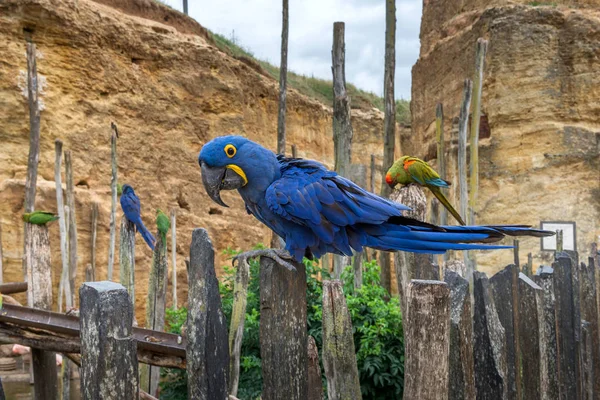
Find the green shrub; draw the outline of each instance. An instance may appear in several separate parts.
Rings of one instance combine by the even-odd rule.
[[[364,263],[363,288],[355,292],[353,286],[353,275],[351,267],[347,267],[342,276],[342,280],[348,308],[352,319],[355,348],[363,398],[375,400],[401,397],[403,389],[404,355],[403,350],[402,321],[398,301],[395,297],[386,302],[388,295],[380,285],[379,268],[375,262]],[[260,315],[259,260],[251,260],[250,265],[250,275],[245,323],[241,354],[240,379],[237,398],[251,400],[259,398],[262,388],[259,330]],[[307,276],[307,332],[314,337],[320,353],[322,346],[322,279],[330,279],[329,273],[321,268],[317,262],[304,259]],[[186,379],[184,371],[165,370],[161,387],[161,399],[173,400],[186,399]],[[233,302],[233,283],[235,272],[234,268],[225,265],[224,274],[219,282],[223,311],[229,321],[231,315]],[[167,320],[172,332],[178,333],[185,318],[185,309],[167,311]],[[235,255],[234,251],[228,251],[227,255]]]

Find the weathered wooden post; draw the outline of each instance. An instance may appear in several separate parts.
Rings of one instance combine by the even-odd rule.
[[[88,282],[83,284],[80,289],[81,363],[81,396],[83,400],[111,400],[134,399],[139,398],[137,348],[137,344],[132,335],[133,311],[132,303],[125,288],[113,282],[104,281],[102,282]]]
[[[594,263],[594,259],[590,257],[587,265],[583,263],[580,264],[581,307],[581,318],[588,322],[587,329],[591,343],[589,347],[591,358],[590,366],[592,367],[592,371],[583,371],[592,376],[592,391],[600,396],[600,334],[598,325],[599,311],[597,305],[597,292],[596,269]],[[589,386],[586,390],[590,390]]]
[[[527,263],[524,267],[524,272],[529,278],[533,277],[533,257],[531,252],[529,253],[528,254],[528,259]]]
[[[297,147],[294,143],[292,146],[292,158],[296,158],[298,157],[297,148]]]
[[[90,275],[85,277],[87,281],[95,281],[96,279],[95,273],[96,269],[96,263],[97,251],[96,247],[97,239],[97,227],[99,208],[99,204],[93,201],[91,211],[91,241],[90,246],[91,254]]]
[[[512,264],[497,273],[489,279],[489,285],[491,289],[499,319],[504,329],[505,334],[506,374],[505,385],[507,392],[508,399],[521,399],[521,376],[519,372],[521,364],[519,357],[520,352],[519,343],[519,295],[518,288],[519,270],[518,266]]]
[[[177,293],[177,258],[176,235],[176,211],[174,208],[171,212],[171,245],[172,267],[172,303],[174,308],[176,309],[178,308]]]
[[[446,283],[438,281],[412,280],[408,288],[407,299],[408,307],[407,322],[405,326],[405,344],[406,352],[404,397],[408,399],[433,400],[448,399],[449,389],[449,354],[450,332],[450,291]]]
[[[135,225],[127,219],[124,214],[121,221],[120,234],[120,247],[119,254],[120,276],[120,282],[127,290],[132,304],[135,304]]]
[[[229,394],[237,397],[240,373],[240,367],[241,349],[244,330],[247,301],[247,292],[249,280],[249,265],[245,262],[239,262],[236,273],[234,282],[233,295],[234,300],[233,302],[230,326],[229,331],[230,372],[229,389]]]
[[[345,25],[343,22],[334,22],[332,58],[333,88],[334,101],[333,104],[333,128],[335,171],[342,176],[348,177],[348,170],[350,166],[353,132],[351,121],[350,99],[346,90],[345,71],[345,37],[344,39]],[[333,262],[334,267],[333,276],[339,279],[344,268],[345,261],[343,256],[333,255]]]
[[[447,178],[446,165],[444,127],[444,120],[443,107],[442,103],[438,103],[436,107],[436,130],[437,152],[437,162],[438,166],[437,168],[441,178],[446,179]],[[445,207],[438,207],[439,213],[438,223],[441,225],[447,225],[448,217],[448,213]],[[448,253],[444,253],[444,261],[447,261],[448,257]],[[437,205],[437,202],[432,203]]]
[[[307,400],[323,400],[323,387],[321,377],[321,371],[319,363],[319,358],[318,349],[315,340],[312,336],[308,336],[308,395]]]
[[[323,282],[323,314],[322,318],[323,340],[323,363],[327,382],[328,396],[329,400],[362,399],[354,345],[352,322],[346,304],[341,282],[337,280]]]
[[[166,298],[167,288],[167,250],[166,233],[164,237],[158,231],[156,236],[157,240],[153,253],[149,282],[148,296],[146,310],[146,328],[157,331],[164,331],[165,323]],[[160,379],[160,367],[154,366],[144,365],[142,370],[141,385],[143,390],[147,391],[150,395],[157,396],[159,379]]]
[[[567,253],[557,252],[556,260],[553,264],[554,291],[556,300],[555,307],[558,355],[557,359],[559,383],[559,391],[561,398],[570,399],[581,399],[580,360],[581,318],[579,303],[579,283],[578,270]]]
[[[308,388],[308,344],[306,324],[307,313],[306,298],[306,273],[304,265],[300,263],[293,263],[297,271],[290,271],[268,258],[260,258],[260,299],[261,307],[260,340],[263,378],[263,387],[262,400],[271,400],[284,398],[291,400],[303,400],[307,398]]]
[[[67,234],[67,222],[65,214],[61,174],[62,154],[63,142],[57,139],[55,142],[55,181],[57,205],[57,214],[59,217],[60,245],[61,253],[62,269],[61,278],[59,283],[58,302],[58,308],[59,312],[63,312],[63,292],[66,298],[72,298],[71,287],[70,285],[65,286],[65,282],[68,282],[69,270],[68,235]]]
[[[465,79],[463,89],[463,99],[460,111],[459,120],[458,143],[458,154],[457,158],[459,185],[459,199],[460,214],[464,220],[467,220],[467,204],[468,200],[467,177],[467,162],[466,151],[468,132],[469,107],[470,107],[472,92],[472,80]],[[467,251],[463,251],[464,262],[467,270],[467,278],[472,293],[473,289],[473,276],[474,266],[469,259],[469,255]]]
[[[358,290],[362,287],[363,281],[363,273],[362,268],[364,256],[366,255],[366,251],[362,251],[364,252],[355,253],[352,263],[353,269],[354,288]],[[367,186],[367,169],[365,165],[359,164],[350,164],[350,170],[349,177],[353,182],[357,184],[361,187],[366,190]]]
[[[549,267],[539,268],[533,280],[543,289],[544,293],[543,300],[544,304],[543,308],[544,316],[544,330],[546,337],[546,354],[544,357],[547,364],[546,371],[548,375],[546,392],[549,399],[555,399],[559,398],[559,386],[557,356],[557,339],[555,307],[555,299],[553,277],[553,270]]]
[[[513,241],[513,251],[514,265],[516,265],[520,270],[519,251],[519,240],[515,239]]]
[[[187,333],[188,338],[187,347],[188,398],[192,400],[211,399],[219,400],[228,398],[229,356],[226,320],[222,312],[218,284],[214,267],[214,249],[205,229],[194,229],[192,236],[192,240],[190,248],[189,276]]]
[[[384,140],[383,155],[381,193],[381,197],[388,197],[391,192],[391,188],[385,183],[385,175],[387,171],[392,165],[394,161],[396,129],[396,108],[394,88],[395,78],[395,61],[396,57],[395,53],[396,35],[396,4],[395,0],[386,0],[386,20],[385,43],[384,76]],[[388,271],[387,276],[391,275]]]
[[[516,371],[519,376],[522,372],[522,398],[535,400],[550,399],[548,391],[548,375],[547,345],[545,327],[544,302],[544,290],[523,273],[519,273],[518,285],[519,301],[519,327],[518,332],[520,347],[520,368]]]
[[[113,280],[114,259],[116,235],[116,218],[117,196],[118,169],[117,168],[117,144],[118,132],[116,124],[111,121],[111,203],[110,226],[109,251],[108,260],[108,265],[107,280]]]
[[[376,170],[375,155],[371,153],[370,164],[370,191],[375,194],[375,190]]]
[[[0,284],[4,283],[3,282],[3,255],[2,236],[2,226],[0,223]],[[1,386],[1,381],[0,384]]]
[[[25,223],[26,232],[25,237],[27,241],[24,248],[29,249],[24,258],[27,269],[27,280],[28,284],[27,297],[29,307],[51,311],[52,305],[51,250],[47,226]],[[55,353],[31,348],[34,382],[35,399],[54,399],[58,394],[56,363]]]
[[[475,400],[475,380],[473,346],[473,339],[472,306],[468,281],[452,270],[446,269],[444,272],[444,279],[450,289],[450,335],[449,376],[449,400]]]
[[[289,0],[282,0],[282,23],[281,46],[281,57],[280,68],[279,91],[278,117],[277,134],[277,154],[285,154],[286,148],[286,128],[285,124],[286,120],[287,69],[288,49],[289,23],[288,10],[289,9]]]
[[[401,302],[402,312],[406,315],[408,306],[406,296],[408,285],[412,279],[435,280],[439,280],[439,270],[436,269],[431,262],[432,258],[430,254],[419,254],[399,251],[394,253],[394,259],[395,271],[397,279],[398,291]],[[402,214],[408,217],[413,218],[421,221],[425,221],[426,207],[426,199],[423,190],[420,186],[411,184],[395,190],[390,196],[390,200],[406,205],[412,209]]]
[[[69,208],[68,233],[69,263],[69,280],[71,296],[74,296],[75,286],[75,279],[77,271],[77,264],[78,260],[77,253],[77,238],[76,215],[75,198],[74,191],[73,172],[71,156],[71,153],[68,149],[65,153],[66,196],[67,204]]]
[[[595,398],[594,393],[594,369],[593,354],[594,350],[593,341],[593,334],[590,326],[590,322],[582,320],[581,327],[581,374],[582,398],[588,400],[592,400]]]
[[[483,273],[474,271],[474,321],[473,325],[474,339],[475,376],[476,399],[494,399],[503,400],[507,399],[507,378],[505,331],[499,319],[489,285],[487,276]]]

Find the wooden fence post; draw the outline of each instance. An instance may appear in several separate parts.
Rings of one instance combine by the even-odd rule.
[[[519,251],[519,241],[518,239],[514,239],[513,242],[513,251],[514,265],[516,265],[520,270]]]
[[[519,296],[518,288],[519,270],[518,266],[512,264],[497,273],[489,279],[489,284],[491,289],[499,319],[505,331],[505,347],[507,374],[505,378],[505,385],[507,392],[508,399],[521,399],[521,386],[520,363],[519,356],[520,352],[519,345]]]
[[[29,307],[51,311],[52,305],[51,251],[47,226],[26,223],[25,246],[28,251],[25,255],[25,263],[27,267],[27,280],[28,284],[27,297]],[[35,400],[54,399],[58,394],[58,389],[55,353],[31,348],[34,379]]]
[[[163,238],[162,234],[157,231],[157,239],[153,253],[149,282],[148,296],[146,310],[146,328],[157,331],[164,331],[165,325],[166,296],[167,290],[167,249],[166,236]],[[141,385],[143,390],[147,391],[151,396],[158,396],[158,385],[160,377],[160,367],[154,366],[144,365],[142,371]]]
[[[112,280],[113,278],[114,261],[116,234],[116,218],[117,196],[118,169],[117,168],[117,146],[118,130],[116,124],[111,122],[111,202],[110,225],[110,229],[109,248],[107,280]]]
[[[323,284],[323,313],[322,317],[323,351],[323,364],[327,380],[328,396],[329,400],[362,399],[355,352],[352,322],[346,304],[341,282],[337,280],[329,281],[325,280]]]
[[[590,322],[582,320],[581,327],[581,374],[582,398],[586,400],[591,400],[595,399],[594,384],[595,375],[594,377],[593,353],[594,351],[593,340],[593,335]],[[599,397],[597,393],[595,397]]]
[[[450,345],[449,368],[449,400],[475,400],[475,380],[473,346],[473,326],[471,297],[469,293],[469,285],[468,281],[452,270],[446,269],[444,272],[444,279],[450,289]]]
[[[519,273],[518,285],[519,301],[519,326],[518,333],[520,345],[520,368],[516,371],[519,376],[522,372],[522,395],[522,399],[540,400],[551,399],[548,395],[548,375],[547,345],[545,327],[544,302],[544,290],[523,273]]]
[[[292,146],[292,158],[298,158],[297,147],[294,143]]]
[[[553,272],[551,268],[539,268],[533,280],[543,289],[544,293],[543,299],[544,305],[543,309],[544,313],[544,331],[546,335],[546,352],[545,359],[547,363],[546,371],[548,375],[546,392],[549,399],[555,399],[559,398],[559,383],[558,374],[556,316],[555,314],[556,302],[554,291]]]
[[[445,149],[444,124],[443,103],[438,103],[436,107],[436,128],[437,150],[437,157],[438,171],[442,179],[447,179]],[[439,225],[447,225],[448,213],[445,207],[438,207],[439,211],[439,216],[438,221]],[[444,261],[447,261],[448,257],[448,253],[444,253]],[[439,204],[435,200],[433,204]]]
[[[172,300],[173,308],[178,309],[177,292],[177,258],[176,235],[176,212],[174,208],[171,212],[171,245],[172,267]]]
[[[308,400],[323,400],[323,387],[321,377],[321,371],[319,363],[319,358],[318,349],[315,340],[312,336],[308,336]]]
[[[194,229],[190,249],[188,303],[187,336],[188,336],[187,349],[188,396],[189,400],[222,400],[228,398],[229,356],[226,320],[222,312],[220,295],[214,265],[214,248],[205,229]]]
[[[371,153],[370,164],[370,191],[375,194],[375,186],[376,172],[375,155]]]
[[[63,198],[62,180],[61,175],[62,154],[63,142],[57,139],[55,142],[55,181],[57,205],[57,214],[59,217],[60,245],[61,253],[62,269],[61,278],[59,283],[58,300],[58,308],[59,312],[63,312],[63,292],[65,297],[66,298],[72,298],[71,286],[64,284],[68,282],[69,270],[68,235],[67,234],[67,223]]]
[[[581,323],[580,312],[574,299],[579,296],[577,272],[578,268],[574,267],[571,259],[566,253],[556,253],[556,260],[553,265],[554,291],[556,300],[555,309],[557,332],[558,357],[557,357],[560,397],[567,399],[582,399],[580,389],[580,361],[579,352]]]
[[[230,369],[229,394],[237,397],[240,373],[240,367],[241,349],[244,330],[247,302],[247,294],[249,279],[249,265],[245,262],[239,262],[237,268],[234,282],[233,295],[233,302],[229,333]]]
[[[589,258],[588,265],[580,263],[581,304],[581,318],[588,322],[587,330],[589,334],[588,336],[592,343],[590,347],[592,360],[591,364],[592,368],[591,375],[593,379],[592,391],[600,397],[600,334],[598,326],[597,287],[596,276],[596,272],[593,258]]]
[[[343,22],[335,22],[333,32],[332,66],[333,80],[333,93],[334,97],[333,108],[333,132],[334,148],[335,170],[341,176],[348,177],[348,171],[350,167],[353,132],[351,121],[350,99],[346,90],[345,71],[345,37],[344,39],[345,25]],[[335,278],[339,279],[346,263],[345,256],[333,255],[333,263],[334,267],[333,274]]]
[[[4,283],[3,282],[3,255],[2,236],[2,226],[0,223],[0,284]]]
[[[507,384],[506,379],[507,373],[505,339],[505,331],[499,319],[489,285],[489,281],[485,274],[474,270],[474,321],[473,325],[474,335],[475,381],[477,399],[490,399],[507,400]]]
[[[306,324],[307,316],[306,293],[306,273],[304,265],[300,263],[293,263],[297,271],[290,271],[268,258],[260,258],[260,301],[261,307],[260,340],[263,378],[263,387],[262,400],[271,400],[284,398],[290,400],[305,400],[308,392],[308,344]]]
[[[412,280],[408,288],[407,294],[408,312],[405,328],[405,346],[406,350],[404,398],[409,399],[432,400],[439,400],[448,399],[449,391],[449,354],[450,332],[450,291],[446,283],[438,281]]]
[[[353,272],[354,288],[357,290],[361,288],[363,284],[363,270],[362,268],[364,256],[366,255],[366,251],[365,251],[355,253],[352,263],[353,267]],[[361,187],[366,190],[367,188],[367,169],[365,165],[361,164],[351,164],[350,166],[349,177],[352,181]]]
[[[465,79],[463,89],[463,98],[459,118],[458,143],[458,152],[457,157],[459,188],[459,212],[463,220],[467,220],[468,189],[467,184],[467,145],[468,129],[469,109],[471,101],[472,91],[472,80]],[[472,293],[473,290],[473,274],[474,266],[469,260],[469,256],[467,251],[463,251],[464,262],[467,269],[467,278]]]
[[[285,155],[286,150],[286,111],[287,77],[288,46],[289,26],[289,16],[288,7],[289,0],[282,0],[282,23],[281,46],[281,54],[279,88],[278,120],[277,131],[277,153]]]
[[[137,342],[132,338],[133,306],[127,292],[123,286],[112,282],[104,281],[102,282],[88,282],[83,284],[80,289],[81,361],[81,396],[83,400],[111,400],[134,399],[139,398],[137,348]]]
[[[432,259],[431,254],[419,254],[399,251],[394,253],[394,262],[398,288],[403,315],[407,315],[407,309],[408,307],[406,295],[408,286],[412,279],[433,280],[439,280],[439,271],[434,268],[431,262]],[[423,190],[420,186],[411,184],[394,190],[390,196],[390,200],[403,204],[411,208],[411,211],[402,212],[405,216],[419,220],[424,221],[426,217],[426,198]]]
[[[97,202],[93,202],[91,212],[91,241],[90,245],[91,249],[91,258],[90,273],[89,277],[85,277],[87,281],[96,281],[96,260],[97,254],[96,250],[97,238],[97,223],[98,219],[99,205]]]
[[[132,304],[135,304],[135,225],[127,219],[124,214],[121,221],[120,234],[119,263],[120,267],[120,282],[127,290]]]
[[[69,208],[68,233],[69,251],[69,281],[71,296],[74,297],[75,285],[75,279],[77,271],[77,265],[78,261],[77,252],[77,237],[76,216],[75,197],[74,193],[73,172],[71,156],[71,153],[68,149],[65,153],[66,191],[66,195],[67,205]],[[71,298],[71,308],[73,305],[73,298]]]

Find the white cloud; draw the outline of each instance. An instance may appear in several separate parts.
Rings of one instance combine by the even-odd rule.
[[[288,56],[288,69],[294,72],[331,80],[331,50],[334,21],[346,22],[346,80],[361,88],[382,95],[383,91],[385,17],[385,0],[291,0],[289,6],[290,22]],[[228,37],[234,35],[238,43],[252,52],[256,57],[278,65],[280,60],[281,32],[281,1],[267,0],[189,0],[189,12],[199,23],[212,31]],[[419,46],[419,34],[422,5],[422,0],[396,0],[397,33],[396,56],[396,97],[410,99],[411,68],[418,58]],[[168,5],[181,10],[181,0],[165,0]]]

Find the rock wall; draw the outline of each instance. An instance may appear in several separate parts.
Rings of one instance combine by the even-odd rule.
[[[133,185],[142,202],[143,221],[153,230],[155,209],[177,209],[179,299],[187,300],[184,257],[188,257],[192,228],[207,227],[217,251],[217,266],[229,263],[220,253],[227,247],[246,249],[259,242],[269,243],[269,231],[247,214],[237,193],[223,193],[223,199],[232,207],[220,208],[207,197],[202,186],[197,159],[201,146],[213,137],[232,132],[238,132],[274,150],[276,143],[278,83],[217,49],[201,26],[179,13],[147,0],[109,1],[7,0],[0,3],[0,181],[0,219],[3,235],[5,281],[22,281],[23,224],[21,220],[29,140],[28,105],[24,96],[26,63],[24,38],[29,35],[38,47],[38,72],[43,85],[41,123],[41,148],[36,209],[56,210],[54,175],[54,140],[60,137],[73,159],[79,244],[77,288],[83,280],[85,267],[90,261],[90,222],[92,201],[99,202],[97,279],[105,279],[108,251],[110,198],[110,124],[113,120],[119,127],[118,152],[119,182]],[[333,151],[331,109],[292,90],[288,93],[287,143],[297,145],[300,156],[319,160],[333,166]],[[357,110],[352,113],[355,133],[353,161],[369,165],[371,154],[382,155],[383,115],[378,110]],[[138,236],[136,254],[136,306],[138,320],[143,323],[151,252]],[[60,263],[58,224],[50,226],[53,263],[53,282],[58,286]]]
[[[485,37],[489,42],[483,91],[482,110],[489,128],[480,130],[480,188],[476,216],[478,224],[522,223],[537,226],[544,220],[576,221],[577,227],[577,246],[582,255],[588,257],[591,242],[599,240],[600,230],[600,1],[559,2],[558,6],[515,5],[506,1],[471,1],[425,2],[421,32],[422,47],[419,60],[413,68],[412,97],[412,137],[402,136],[402,152],[426,157],[435,165],[436,152],[434,128],[436,102],[444,104],[446,135],[452,130],[447,142],[450,177],[455,184],[451,192],[452,200],[458,207],[456,169],[457,131],[456,122],[462,97],[463,80],[474,76],[474,51],[477,37]],[[478,252],[478,264],[491,273],[513,261],[512,251]],[[540,251],[540,239],[526,238],[520,241],[522,263],[528,252],[534,253],[534,264],[547,263],[551,254]]]

